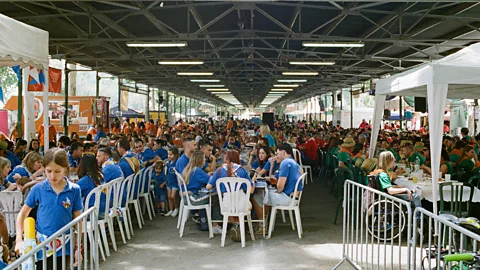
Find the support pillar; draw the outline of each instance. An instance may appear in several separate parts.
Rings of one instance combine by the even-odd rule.
[[[64,135],[67,136],[68,136],[68,127],[69,123],[68,118],[69,112],[68,114],[69,92],[69,75],[70,71],[68,70],[67,69],[67,65],[65,65],[65,106],[65,113],[63,121],[64,129]]]
[[[18,90],[18,106],[17,121],[17,125],[18,137],[23,137],[23,121],[22,123],[23,115],[23,104],[22,106],[23,100],[23,82],[22,75],[23,77],[22,70],[24,69],[19,68],[19,73],[21,74],[17,77],[18,79],[18,84],[17,82]]]

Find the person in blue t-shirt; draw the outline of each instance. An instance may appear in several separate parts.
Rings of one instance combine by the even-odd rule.
[[[12,169],[21,164],[21,162],[16,155],[12,152],[8,150],[8,143],[5,141],[0,141],[0,156],[3,157],[7,158],[10,161]]]
[[[137,172],[140,168],[140,163],[139,161],[134,154],[130,152],[130,144],[128,140],[126,139],[120,139],[117,143],[117,150],[121,157],[119,164],[125,178]]]
[[[184,196],[184,202],[187,203],[187,199],[185,196],[189,196],[190,203],[193,205],[204,205],[209,203],[209,194],[199,193],[202,188],[208,184],[210,177],[202,168],[205,163],[205,157],[203,151],[196,150],[190,155],[190,159],[188,164],[183,171],[182,175],[186,186],[186,190],[185,191],[183,183],[180,187],[182,193],[187,192],[188,194]],[[205,230],[209,230],[207,220],[205,208],[199,211],[200,221],[200,230],[204,231]],[[177,164],[178,167],[178,161]]]
[[[293,158],[293,151],[292,147],[288,144],[283,144],[278,146],[277,151],[277,160],[281,162],[279,171],[278,178],[274,176],[269,176],[273,181],[271,182],[276,182],[276,190],[269,190],[268,197],[268,201],[265,205],[274,206],[285,206],[290,205],[292,198],[296,194],[292,194],[294,191],[298,180],[301,175],[301,170],[299,165]],[[303,188],[301,182],[298,187],[298,191],[302,191]]]
[[[236,135],[233,133],[232,133],[228,136],[228,140],[223,144],[222,149],[231,149],[239,151],[241,150],[241,146],[240,142],[236,140]]]
[[[165,140],[157,139],[154,142],[153,150],[154,150],[156,154],[160,157],[161,160],[165,160],[168,159],[168,150],[163,147],[166,147],[167,143]]]
[[[216,188],[216,183],[218,179],[226,177],[234,177],[243,178],[249,180],[251,184],[252,181],[247,170],[244,169],[240,164],[240,156],[237,150],[227,150],[225,157],[225,163],[214,172],[208,183],[207,188],[211,190]],[[238,217],[229,217],[230,222],[234,224],[230,230],[230,236],[233,241],[240,241],[240,234],[239,221]],[[212,201],[212,219],[220,219],[217,217],[221,217],[219,204],[220,202],[216,201]],[[222,203],[223,207],[229,208],[229,198],[224,197],[221,203]],[[214,228],[213,227],[214,232],[217,231],[221,231],[221,227],[217,224],[213,224]],[[248,208],[251,208],[251,204],[244,201],[239,201],[239,205],[247,205]],[[241,187],[242,191],[250,194],[252,190],[247,191],[245,186]],[[222,193],[226,192],[226,188],[224,186],[220,186]],[[227,224],[223,224],[223,226],[227,226]],[[243,198],[244,196],[240,197]]]
[[[164,216],[172,216],[173,213],[176,216],[178,212],[179,203],[177,199],[177,192],[179,189],[177,178],[174,171],[177,161],[179,155],[178,148],[173,147],[168,150],[168,160],[166,165],[167,167],[167,189],[168,203],[169,211]]]
[[[104,178],[99,167],[97,166],[97,162],[96,157],[92,154],[85,154],[82,158],[80,163],[78,167],[78,175],[79,179],[77,183],[81,190],[82,200],[84,204],[87,197],[90,192],[95,188],[103,183],[104,183]],[[98,218],[102,220],[105,216],[106,194],[101,192],[99,207],[99,214]],[[94,195],[89,199],[88,206],[89,208],[94,206],[96,199]]]
[[[7,181],[11,183],[16,183],[16,181],[22,177],[28,177],[32,180],[35,180],[36,178],[44,173],[43,162],[43,157],[37,152],[30,152],[25,157],[22,164],[14,168],[8,176]]]
[[[84,151],[84,147],[82,143],[77,142],[73,142],[70,147],[70,151],[68,153],[68,159],[70,166],[70,172],[77,172],[77,168],[79,164]]]
[[[107,135],[103,130],[103,128],[101,124],[97,124],[96,128],[97,130],[97,132],[94,138],[94,142],[97,143],[98,143],[101,138],[106,138],[107,136]]]
[[[151,180],[154,186],[155,204],[155,209],[156,213],[166,214],[166,199],[167,189],[166,191],[167,180],[166,176],[164,172],[164,165],[163,161],[159,160],[154,163],[154,172]]]
[[[113,160],[111,151],[109,148],[103,147],[98,150],[96,155],[97,163],[98,167],[100,167],[102,171],[103,177],[104,182],[107,183],[115,179],[122,177],[124,177],[123,173],[119,165]]]
[[[139,139],[138,139],[134,141],[135,153],[142,163],[143,167],[147,168],[147,167],[151,166],[154,162],[160,159],[160,158],[151,148],[147,147],[145,147],[143,140]]]
[[[41,242],[55,233],[81,214],[83,208],[80,187],[76,184],[69,181],[66,177],[69,167],[67,152],[59,148],[52,148],[45,153],[44,164],[47,179],[35,185],[29,193],[22,208],[19,213],[17,219],[16,241],[15,250],[20,255],[23,244],[24,221],[34,207],[37,207],[36,221],[37,241]],[[70,255],[75,255],[75,265],[77,265],[80,257],[81,243],[76,243],[74,250],[79,254],[70,254],[70,241],[67,242],[64,250],[60,247],[55,256],[48,257],[47,262],[47,269],[53,269],[53,260],[56,260],[57,267],[62,267],[62,253],[65,252],[66,256],[65,260],[69,265],[70,259]],[[43,255],[37,263],[37,267],[42,265]]]
[[[198,149],[204,153],[206,161],[204,166],[201,168],[208,173],[213,173],[216,169],[217,164],[216,160],[216,156],[212,154],[213,150],[213,145],[210,141],[202,139],[197,142]]]

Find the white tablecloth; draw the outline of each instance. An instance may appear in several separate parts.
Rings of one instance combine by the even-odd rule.
[[[394,181],[396,184],[418,192],[418,189],[422,198],[427,200],[433,203],[433,198],[431,181],[427,181],[415,183],[412,181],[404,177],[400,177]],[[447,186],[444,190],[444,201],[450,201],[451,197],[451,188]],[[480,202],[480,191],[476,186],[473,198],[473,202]],[[467,201],[469,199],[470,191],[469,187],[465,187],[463,193],[463,201]],[[440,201],[440,194],[437,195],[437,201]]]

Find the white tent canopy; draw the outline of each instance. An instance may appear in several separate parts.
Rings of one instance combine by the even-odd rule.
[[[25,139],[30,140],[35,133],[33,105],[33,95],[27,91],[30,70],[30,66],[44,70],[45,78],[43,101],[45,105],[44,116],[44,130],[45,146],[48,150],[48,137],[49,139],[48,129],[49,125],[48,120],[48,74],[49,56],[48,51],[49,37],[49,33],[43,30],[33,27],[0,14],[0,66],[14,66],[19,65],[24,68],[23,71],[24,118],[25,124]]]
[[[480,43],[476,43],[455,53],[441,59],[420,66],[396,75],[377,81],[376,86],[375,105],[371,143],[372,146],[376,144],[386,96],[389,95],[410,96],[427,97],[430,136],[431,158],[433,186],[433,198],[436,202],[438,191],[438,178],[442,176],[439,173],[443,128],[446,100],[447,98],[458,98],[471,99],[480,98],[480,52]],[[370,147],[370,156],[373,156],[374,147]],[[437,213],[437,206],[434,202],[434,212]]]

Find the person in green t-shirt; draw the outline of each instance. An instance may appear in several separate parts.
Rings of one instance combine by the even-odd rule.
[[[400,151],[400,142],[397,140],[395,140],[390,143],[390,148],[388,150],[394,155],[396,162],[399,162],[401,160]]]
[[[351,155],[352,157],[352,151],[355,145],[355,141],[350,137],[348,137],[344,139],[344,143],[340,145],[341,149],[338,153],[337,156],[339,163],[339,168],[346,168],[352,171],[353,171],[353,165]]]
[[[405,159],[409,164],[412,163],[416,163],[414,162],[418,159],[420,163],[419,165],[425,165],[426,163],[426,158],[419,154],[418,152],[414,151],[413,145],[409,142],[408,142],[401,146],[401,154],[404,160]],[[423,149],[423,145],[422,143],[422,147]]]
[[[421,207],[421,200],[418,194],[404,187],[392,185],[392,179],[396,178],[396,173],[391,170],[394,168],[395,158],[393,154],[389,151],[382,151],[379,156],[379,162],[378,169],[372,173],[377,176],[380,191],[385,192],[388,194],[392,195],[411,202],[417,207]]]
[[[466,172],[472,172],[477,174],[480,170],[480,163],[476,154],[475,155],[474,147],[468,145],[463,149],[463,153],[459,164],[460,167],[465,169]]]
[[[442,172],[442,177],[446,176],[445,175],[445,174],[449,174],[452,175],[453,173],[454,172],[452,163],[449,160],[450,157],[447,151],[448,150],[442,149],[441,156],[441,160],[440,165],[441,163],[440,170],[441,174]],[[424,165],[423,164],[420,168],[424,170],[424,172],[425,172],[431,175],[431,168]]]

